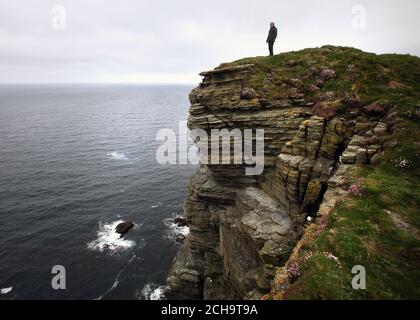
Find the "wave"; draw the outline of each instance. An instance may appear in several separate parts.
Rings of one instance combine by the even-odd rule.
[[[165,289],[165,287],[152,283],[147,283],[141,291],[136,293],[136,297],[140,300],[161,300],[165,299],[164,293]]]
[[[90,242],[87,245],[89,249],[102,252],[106,250],[111,252],[127,250],[135,245],[134,241],[121,238],[119,234],[115,230],[116,226],[125,221],[121,220],[118,220],[113,222],[107,223],[99,223],[99,227],[97,233],[97,239]]]
[[[108,153],[107,156],[109,156],[111,159],[116,160],[122,160],[124,161],[128,160],[128,159],[124,153],[114,152],[110,153]]]
[[[177,215],[170,218],[164,220],[164,225],[166,226],[166,230],[164,234],[164,238],[167,239],[177,242],[181,242],[186,238],[190,231],[190,230],[189,226],[184,223],[179,222],[184,220],[184,218],[178,215]]]
[[[163,203],[159,202],[155,205],[152,205],[151,208],[157,208],[162,206],[162,204]]]
[[[13,287],[7,287],[9,288],[4,288],[0,290],[0,294],[4,295],[10,293],[13,289]]]

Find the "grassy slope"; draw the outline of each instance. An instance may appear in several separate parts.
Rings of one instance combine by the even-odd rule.
[[[367,192],[361,197],[352,197],[343,202],[339,206],[330,216],[327,229],[312,242],[302,248],[299,261],[301,275],[288,290],[285,298],[294,299],[391,299],[420,298],[420,243],[419,239],[394,225],[386,210],[398,213],[406,223],[420,230],[420,189],[419,185],[420,145],[420,134],[419,107],[412,109],[420,104],[420,58],[407,55],[378,55],[367,53],[351,48],[329,47],[318,49],[307,49],[302,51],[286,53],[271,57],[245,58],[233,64],[252,63],[258,68],[252,78],[251,85],[264,95],[279,98],[287,98],[290,88],[281,84],[283,80],[293,78],[301,79],[303,83],[303,90],[315,80],[306,73],[311,66],[323,66],[334,70],[337,74],[336,79],[329,81],[316,93],[305,92],[305,99],[316,101],[327,91],[334,92],[337,109],[344,108],[339,102],[345,93],[351,93],[361,100],[365,105],[378,100],[386,100],[395,106],[403,120],[398,125],[398,132],[395,133],[396,145],[388,150],[380,165],[360,167],[349,179],[362,179]],[[367,274],[367,290],[355,290],[351,289],[352,267],[357,264],[365,266]],[[409,161],[411,167],[403,169],[395,167],[393,160],[403,158]],[[341,266],[333,259],[326,258],[322,252],[330,252],[339,259]],[[293,68],[285,66],[286,62],[293,59],[299,64]],[[310,258],[304,259],[308,252],[312,253]]]
[[[303,247],[301,251],[299,263],[302,275],[288,290],[286,297],[290,299],[420,299],[420,240],[394,225],[387,211],[397,212],[408,223],[420,230],[420,194],[418,165],[419,165],[419,149],[416,155],[412,153],[412,147],[420,135],[419,124],[405,123],[406,129],[398,135],[399,145],[388,151],[383,163],[377,167],[369,166],[358,169],[353,178],[363,177],[363,183],[366,187],[366,194],[361,197],[354,196],[343,201],[330,216],[326,230],[313,242]],[[367,271],[366,290],[353,290],[351,286],[351,270],[354,265],[363,265]],[[403,170],[396,168],[390,161],[401,156],[411,160],[412,168]],[[341,266],[336,262],[323,256],[320,252],[331,252],[339,259]],[[314,253],[311,259],[304,259],[308,252]]]
[[[281,86],[283,80],[300,79],[303,85],[301,89],[304,93],[307,100],[318,101],[320,96],[329,91],[333,92],[337,101],[347,93],[351,93],[357,97],[365,104],[380,100],[386,99],[398,104],[419,101],[420,68],[420,58],[414,56],[391,54],[378,55],[364,52],[354,48],[325,46],[326,47],[284,53],[270,57],[245,58],[234,62],[231,64],[242,64],[251,63],[255,65],[256,69],[251,80],[251,85],[262,93],[265,98],[270,97],[287,99],[290,93],[290,88],[286,86]],[[309,85],[314,84],[315,77],[310,75],[307,71],[312,67],[326,67],[335,71],[337,75],[336,79],[326,82],[319,92],[313,93],[306,90]],[[297,65],[289,68],[286,63],[291,60],[296,61]]]

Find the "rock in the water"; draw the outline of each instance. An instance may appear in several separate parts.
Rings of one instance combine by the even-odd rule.
[[[127,222],[123,222],[117,225],[115,231],[123,237],[126,234],[134,227],[134,223],[131,221],[125,221]]]
[[[173,220],[173,222],[179,227],[184,227],[188,225],[188,224],[187,220],[183,217],[178,217]]]

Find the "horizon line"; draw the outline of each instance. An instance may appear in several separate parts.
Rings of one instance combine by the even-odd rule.
[[[0,82],[0,85],[163,85],[196,85],[200,82],[167,82],[169,83],[163,82],[152,82],[148,83],[144,82]]]

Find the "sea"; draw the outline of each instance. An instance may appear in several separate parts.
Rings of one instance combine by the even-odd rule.
[[[164,299],[165,280],[172,261],[179,247],[178,236],[188,234],[188,227],[178,227],[172,220],[182,214],[181,204],[186,193],[189,178],[197,168],[194,164],[160,164],[155,156],[162,142],[156,139],[158,132],[165,128],[177,133],[186,123],[189,105],[188,94],[194,86],[145,85],[41,84],[0,85],[0,300],[25,299],[96,299],[151,300]],[[128,220],[134,221],[135,226],[123,239],[114,231],[117,224]]]

